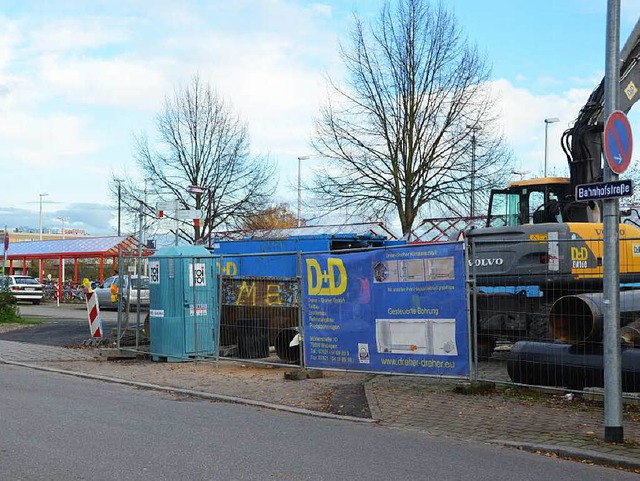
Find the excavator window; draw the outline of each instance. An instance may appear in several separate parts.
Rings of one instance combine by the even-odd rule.
[[[520,197],[519,193],[515,193],[507,189],[508,190],[493,190],[491,193],[489,215],[487,221],[487,227],[515,226],[521,224],[520,215]]]
[[[487,227],[515,226],[525,224],[557,223],[568,222],[593,222],[593,218],[597,217],[597,212],[589,203],[581,202],[576,202],[570,194],[570,187],[568,183],[560,184],[545,184],[521,186],[512,186],[503,190],[493,190],[491,194]]]

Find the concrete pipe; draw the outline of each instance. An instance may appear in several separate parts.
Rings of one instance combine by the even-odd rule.
[[[555,339],[572,344],[578,344],[597,343],[602,341],[603,311],[603,293],[589,293],[587,294],[571,295],[562,297],[555,302],[552,307],[549,320],[552,333]],[[624,326],[631,323],[640,317],[640,290],[630,290],[620,292],[620,325]]]
[[[621,328],[621,336],[622,340],[625,344],[629,346],[640,347],[640,320],[636,320],[631,323]]]

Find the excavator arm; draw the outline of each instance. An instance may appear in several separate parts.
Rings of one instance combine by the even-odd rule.
[[[573,126],[564,132],[562,138],[562,147],[567,157],[570,171],[571,191],[574,192],[576,185],[603,181],[602,154],[602,137],[604,126],[604,78],[596,89],[592,92],[588,100],[581,110]],[[640,21],[639,19],[621,51],[621,56],[619,110],[627,113],[640,98]]]

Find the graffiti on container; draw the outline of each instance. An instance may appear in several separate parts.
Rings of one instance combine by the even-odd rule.
[[[216,273],[220,273],[222,271],[223,274],[229,276],[235,276],[237,273],[238,269],[236,263],[232,261],[227,261],[221,266],[220,262],[216,262],[216,266],[217,268]]]
[[[298,281],[289,279],[267,278],[252,277],[250,278],[224,278],[222,284],[222,304],[230,306],[283,307],[297,307],[299,304]]]

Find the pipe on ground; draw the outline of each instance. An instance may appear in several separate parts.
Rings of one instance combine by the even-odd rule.
[[[604,302],[602,293],[585,293],[587,294],[570,295],[562,297],[553,304],[550,314],[549,322],[554,339],[571,344],[585,344],[602,342]],[[640,346],[640,326],[631,323],[640,319],[640,290],[620,291],[620,322],[621,326],[631,325],[626,336],[635,346]]]

